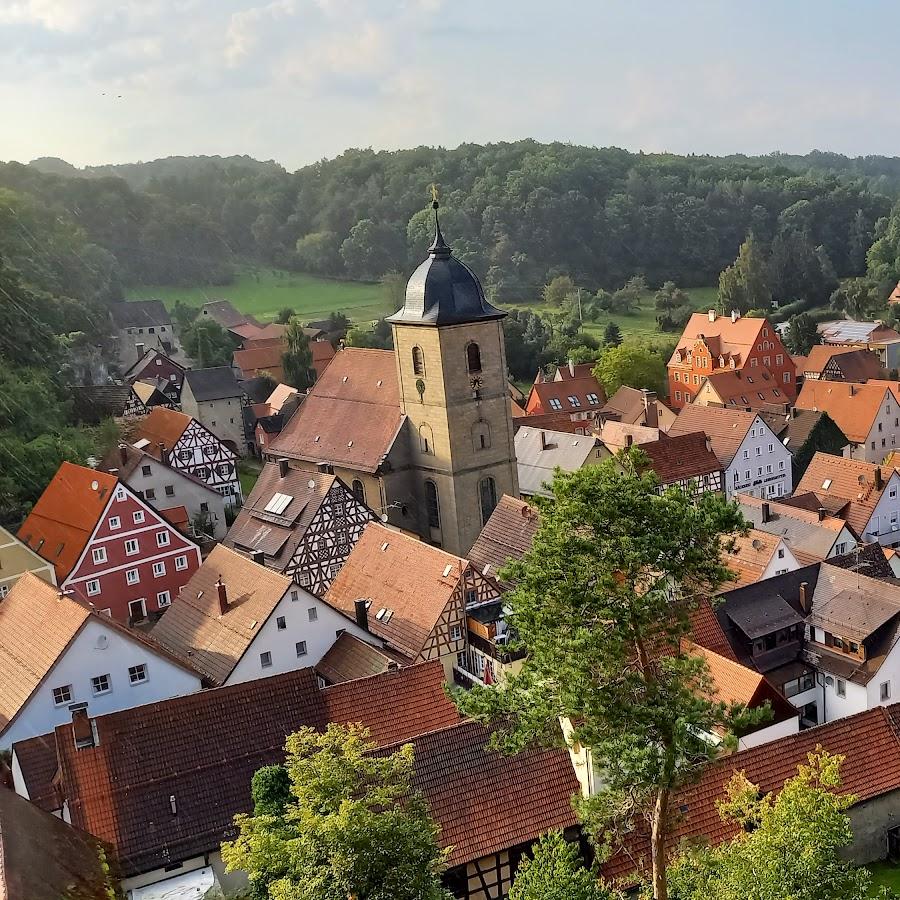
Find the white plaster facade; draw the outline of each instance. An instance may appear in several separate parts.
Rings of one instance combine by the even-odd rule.
[[[361,640],[380,645],[373,636],[329,605],[302,588],[292,585],[272,611],[224,683],[230,685],[288,672],[316,665],[332,645],[340,631],[347,631]],[[268,665],[263,665],[262,654],[269,654]],[[306,646],[297,647],[302,641]]]
[[[801,565],[785,541],[780,539],[775,549],[769,562],[758,580],[764,580],[779,575],[799,569]]]
[[[99,616],[92,616],[66,648],[41,684],[35,690],[19,713],[0,734],[0,749],[7,748],[17,741],[44,734],[71,720],[70,705],[87,702],[89,714],[94,717],[195,692],[201,690],[201,677],[153,650],[149,645],[132,638],[124,630],[105,624]],[[94,676],[108,676],[110,689],[97,695],[91,688]],[[55,704],[53,690],[69,685],[70,699],[61,704]],[[144,665],[146,678],[133,683],[129,668]]]
[[[890,390],[886,389],[883,396],[864,443],[849,443],[844,449],[844,456],[861,461],[880,464],[888,453],[900,448],[900,405]]]
[[[900,544],[900,474],[895,470],[888,479],[883,491],[869,519],[868,523],[864,526],[861,538],[863,542],[877,541],[885,546],[895,546]]]
[[[744,439],[726,470],[726,498],[731,499],[736,493],[747,493],[764,499],[788,496],[793,490],[791,454],[760,416],[756,416]]]

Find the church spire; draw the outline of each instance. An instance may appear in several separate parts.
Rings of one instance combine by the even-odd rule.
[[[432,193],[432,208],[434,212],[435,234],[433,241],[427,251],[434,256],[449,256],[451,252],[451,248],[445,241],[441,231],[438,213],[439,205],[437,187],[433,183],[431,187]]]

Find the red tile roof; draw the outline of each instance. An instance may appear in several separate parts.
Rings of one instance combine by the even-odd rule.
[[[386,672],[392,665],[397,665],[398,661],[384,651],[344,631],[315,666],[317,672],[331,685]]]
[[[54,566],[58,582],[62,583],[76,564],[89,540],[118,483],[115,476],[67,462],[63,462],[18,532],[18,538]]]
[[[703,839],[715,844],[737,835],[738,827],[721,821],[716,804],[724,795],[725,786],[734,774],[741,772],[764,793],[780,790],[786,780],[796,775],[798,766],[807,762],[808,755],[820,745],[829,752],[843,755],[841,792],[854,794],[860,803],[900,788],[900,739],[898,735],[898,707],[874,709],[724,757],[708,767],[698,782],[682,789],[673,800],[673,808],[681,811],[672,842],[673,850],[681,840]],[[648,846],[645,835],[637,835],[628,845],[629,854],[618,853],[603,868],[607,877],[627,877],[640,864],[646,866]]]
[[[55,737],[52,733],[42,735],[15,743],[12,748],[30,801],[45,810],[52,811],[59,809],[60,802],[53,783],[58,767]]]
[[[191,422],[192,418],[184,413],[162,407],[155,407],[148,416],[139,421],[139,426],[132,439],[132,444],[144,439],[149,442],[143,449],[158,460],[160,457],[159,443],[164,444],[167,450],[171,450],[175,445]]]
[[[424,796],[440,829],[440,844],[450,849],[448,866],[455,867],[499,851],[533,841],[548,830],[567,828],[578,824],[571,801],[580,788],[567,749],[545,749],[529,750],[509,756],[485,748],[491,734],[478,723],[467,721],[413,739],[415,772],[413,784]]]
[[[240,369],[242,378],[249,379],[266,372],[277,381],[281,382],[284,377],[284,371],[282,357],[287,345],[284,342],[279,341],[265,346],[258,346],[247,349],[237,350],[233,353],[234,364]]]
[[[73,823],[113,845],[127,877],[217,849],[222,840],[234,836],[232,821],[235,813],[250,811],[250,778],[259,767],[282,761],[285,736],[305,725],[323,731],[328,722],[366,725],[377,745],[406,741],[425,731],[445,727],[459,720],[458,713],[443,691],[444,668],[437,661],[321,689],[311,668],[134,708],[94,719],[99,745],[77,751],[70,723],[55,730],[61,770],[61,790],[68,801]],[[170,797],[175,797],[176,813],[171,812]]]
[[[714,356],[722,355],[736,357],[739,367],[747,360],[759,338],[763,326],[767,324],[767,319],[742,316],[733,322],[730,316],[718,315],[711,322],[708,313],[693,313],[686,325],[669,365],[682,363],[682,358],[678,355],[692,349],[696,340],[703,337]]]
[[[567,376],[564,380],[537,382],[532,385],[525,407],[529,414],[546,414],[558,411],[564,411],[570,414],[600,409],[606,402],[605,393],[594,375],[589,373],[573,378]],[[597,398],[596,402],[592,402],[587,395],[592,395]],[[577,403],[571,402],[570,397],[576,397]]]
[[[270,453],[316,462],[326,462],[351,469],[374,472],[393,445],[402,422],[395,356],[392,351],[356,348],[346,348],[336,355],[310,390],[306,399],[270,447]]]
[[[640,449],[650,457],[652,467],[663,485],[671,484],[684,479],[691,479],[722,472],[722,466],[714,453],[708,448],[706,434],[695,431],[640,444]]]
[[[767,368],[758,368],[751,370],[725,370],[711,373],[704,378],[705,383],[725,407],[746,408],[753,410],[783,408],[789,400],[776,379]],[[701,386],[698,397],[704,392],[704,386]]]
[[[539,526],[539,515],[536,509],[525,502],[504,494],[467,555],[475,568],[483,574],[495,578],[499,570],[509,561],[518,560],[531,548],[535,534]]]
[[[668,436],[673,437],[687,433],[704,432],[710,439],[713,451],[724,467],[730,465],[741,444],[757,418],[757,413],[728,408],[701,406],[689,403],[680,411],[678,416],[669,429]]]

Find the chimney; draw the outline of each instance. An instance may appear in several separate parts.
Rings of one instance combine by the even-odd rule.
[[[855,385],[851,383],[850,385],[849,383],[849,389],[850,397],[856,396],[855,395]]]
[[[762,523],[769,523],[771,519],[770,510],[770,506],[768,502],[763,502],[761,505],[761,519]]]
[[[710,322],[715,322],[717,315],[716,310],[710,309],[708,312],[708,318]]]
[[[575,377],[575,366],[573,358],[568,358],[568,366],[571,379]]]
[[[804,615],[808,615],[810,612],[810,598],[808,596],[808,582],[800,582],[799,589],[799,604]]]
[[[712,452],[712,444],[711,440],[709,436],[705,436],[705,444],[707,452]]]
[[[72,709],[72,719],[73,733],[76,749],[88,749],[96,746],[96,741],[93,723],[88,714],[87,708],[87,704],[81,704]]]
[[[287,458],[283,458],[278,460],[279,477],[283,479],[287,476],[289,468],[289,464]]]
[[[740,312],[737,310],[731,310],[731,320],[734,325],[740,317]]]
[[[158,445],[159,449],[159,458],[162,463],[167,463],[167,459],[166,446],[164,442],[160,441]]]
[[[631,447],[633,443],[633,435],[629,434],[626,434],[625,439],[625,444],[626,448]]]
[[[826,508],[821,506],[818,509],[818,521],[823,522],[826,516]]]
[[[265,555],[263,551],[253,551],[251,554],[251,558],[254,563],[261,565],[265,565]]]
[[[645,389],[641,389],[644,411],[644,425],[653,428],[658,428],[658,409],[656,404],[657,396],[656,392]]]
[[[368,622],[367,601],[363,598],[359,598],[354,601],[355,619],[358,626],[364,630],[368,630]]]
[[[548,443],[546,434],[542,429],[540,432],[540,443],[542,452],[548,448]]]
[[[119,452],[120,458],[122,465],[127,464],[128,458],[127,446],[123,443],[119,443]]]
[[[220,615],[224,615],[228,610],[228,603],[227,590],[225,584],[221,581],[221,574],[216,583],[217,592],[220,611]]]
[[[874,485],[876,490],[881,491],[883,488],[883,481],[882,474],[880,466],[876,466],[874,476]]]

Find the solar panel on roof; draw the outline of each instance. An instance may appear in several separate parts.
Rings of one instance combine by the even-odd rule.
[[[276,492],[264,508],[264,512],[269,512],[277,515],[281,515],[294,498],[290,495],[287,495],[282,493]]]

